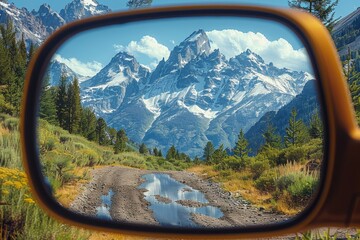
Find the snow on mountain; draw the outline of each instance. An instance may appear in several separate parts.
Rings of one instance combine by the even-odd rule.
[[[0,24],[6,24],[10,20],[13,24],[16,31],[16,37],[19,41],[23,35],[28,45],[32,42],[32,43],[39,44],[49,35],[45,27],[40,20],[33,15],[25,8],[18,9],[15,5],[6,3],[0,1]]]
[[[93,16],[99,15],[107,13],[111,11],[107,6],[100,4],[95,0],[75,0],[65,6],[65,8],[60,11],[60,15],[66,22],[70,22],[88,17]]]
[[[65,21],[58,13],[51,9],[50,5],[46,4],[42,4],[44,5],[41,5],[38,11],[33,10],[31,13],[38,19],[39,19],[41,23],[45,26],[48,33],[51,33],[66,23]]]
[[[151,74],[140,66],[133,57],[125,53],[120,53],[114,57],[110,63],[94,77],[82,84],[83,101],[84,105],[93,107],[98,115],[104,117],[109,125],[118,129],[124,128],[131,139],[137,142],[143,142],[152,147],[156,147],[166,152],[171,145],[175,145],[179,151],[184,152],[193,157],[202,155],[203,148],[210,139],[216,147],[222,144],[229,149],[233,147],[240,129],[246,131],[260,119],[266,112],[278,110],[293,99],[296,95],[300,94],[306,82],[314,78],[309,73],[292,71],[288,69],[279,69],[271,63],[267,64],[260,56],[250,50],[248,50],[229,60],[218,50],[211,51],[209,39],[203,29],[195,32],[173,49],[167,61],[162,60]]]
[[[112,59],[108,65],[103,68],[100,72],[90,79],[81,84],[82,92],[82,98],[84,106],[91,106],[99,116],[105,113],[110,113],[116,110],[122,103],[124,98],[135,95],[139,90],[138,84],[149,76],[149,69],[140,65],[134,57],[124,52],[120,52]]]
[[[100,4],[95,0],[74,0],[66,5],[64,9],[59,13],[51,9],[50,5],[46,4],[41,5],[38,11],[34,10],[30,12],[25,8],[17,8],[14,4],[10,4],[0,1],[0,24],[6,24],[8,20],[11,20],[16,30],[16,36],[19,41],[23,35],[28,47],[32,43],[39,45],[52,33],[57,29],[67,23],[76,20],[107,13],[111,11],[107,6]]]
[[[85,76],[83,76],[74,72],[70,67],[65,64],[60,62],[57,60],[52,60],[50,64],[48,72],[49,72],[48,77],[49,75],[49,83],[51,86],[55,86],[59,85],[60,79],[60,77],[64,74],[67,78],[68,82],[71,82],[75,76],[79,80],[79,84],[89,79],[89,77]]]

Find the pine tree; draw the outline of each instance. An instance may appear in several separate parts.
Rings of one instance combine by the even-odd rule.
[[[211,163],[213,158],[213,155],[215,151],[214,147],[211,141],[208,141],[204,149],[203,154],[203,159],[204,159],[206,163]]]
[[[176,149],[174,145],[172,145],[168,151],[166,155],[166,160],[176,159]]]
[[[144,143],[142,143],[139,148],[139,153],[144,154],[148,154],[149,153],[148,149]]]
[[[212,156],[212,163],[217,164],[223,161],[224,158],[228,156],[227,155],[225,148],[224,150],[224,147],[222,143],[219,148],[215,150],[213,155]]]
[[[158,156],[159,152],[157,148],[155,147],[153,150],[153,154],[154,156]]]
[[[109,144],[111,145],[115,145],[116,141],[116,137],[117,133],[116,129],[109,127],[108,126],[107,132],[109,136]]]
[[[302,120],[298,120],[296,119],[297,115],[297,111],[294,107],[291,112],[291,115],[289,121],[289,125],[286,129],[285,142],[286,147],[293,146],[306,142],[309,138],[308,133],[308,131],[305,125]]]
[[[96,128],[96,135],[97,143],[100,145],[107,145],[108,141],[106,133],[106,129],[107,127],[106,123],[104,119],[100,117],[97,121]]]
[[[21,68],[21,66],[18,52],[18,45],[16,41],[15,34],[15,30],[12,21],[7,21],[6,26],[0,25],[1,40],[2,50],[0,64],[0,68],[3,68],[0,73],[4,73],[4,75],[0,75],[2,79],[0,85],[6,85],[6,89],[4,92],[5,101],[11,105],[14,109],[11,115],[18,115],[19,113],[21,99],[22,93],[22,88],[24,80],[25,67]]]
[[[96,131],[97,121],[96,116],[92,109],[87,107],[85,107],[82,112],[81,122],[80,127],[81,125],[81,135],[91,141],[96,141]]]
[[[29,51],[27,57],[27,66],[28,66],[31,60],[35,53],[36,49],[35,45],[31,42],[29,49]]]
[[[39,106],[40,104],[39,114],[40,118],[44,119],[50,123],[56,125],[58,125],[58,120],[57,115],[55,98],[56,94],[56,89],[52,87],[50,87],[49,80],[49,76],[47,75],[44,79],[42,83],[42,88]]]
[[[160,150],[159,149],[158,155],[159,157],[163,157],[162,151]]]
[[[81,133],[80,129],[81,113],[82,109],[81,104],[80,93],[80,89],[78,79],[75,77],[72,83],[69,85],[68,90],[68,96],[69,116],[69,120],[68,118],[69,126],[69,132],[72,133]]]
[[[308,12],[312,14],[322,21],[329,31],[331,32],[335,24],[338,20],[339,19],[334,19],[334,12],[339,0],[289,0],[289,3],[288,1],[290,7],[295,8],[301,9]]]
[[[68,130],[68,93],[67,82],[67,78],[65,74],[62,74],[60,78],[59,86],[58,86],[56,98],[56,108],[57,116],[59,124],[60,127],[66,130]]]
[[[239,157],[243,159],[245,157],[249,155],[247,154],[251,151],[250,150],[248,147],[248,142],[246,138],[245,137],[243,130],[241,129],[238,136],[238,139],[235,146],[234,150],[234,154]]]
[[[0,39],[0,81],[1,93],[3,97],[3,102],[2,106],[4,106],[4,108],[0,108],[0,111],[3,112],[10,114],[14,114],[15,112],[15,107],[13,104],[11,90],[10,88],[14,86],[15,76],[12,70],[11,66],[11,62],[8,51],[6,47],[3,39]]]
[[[315,138],[322,138],[323,136],[323,125],[318,112],[317,112],[313,114],[310,120],[310,124],[309,131],[310,137]]]
[[[281,139],[280,135],[276,134],[276,130],[274,126],[272,124],[268,124],[266,129],[264,133],[263,132],[263,136],[265,140],[265,142],[264,147],[279,148],[281,147]]]
[[[117,133],[116,136],[116,140],[114,148],[115,154],[117,154],[121,152],[125,152],[126,150],[126,145],[128,141],[128,138],[124,129],[120,129]]]

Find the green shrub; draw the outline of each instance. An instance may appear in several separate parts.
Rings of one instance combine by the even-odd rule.
[[[79,156],[80,156],[76,163],[77,166],[86,166],[91,167],[101,162],[102,160],[97,152],[91,149],[83,149],[78,151]]]
[[[261,157],[263,156],[259,156],[254,159],[255,160],[251,163],[250,167],[251,173],[252,171],[253,177],[254,179],[258,179],[264,171],[270,169],[270,164],[268,159]]]
[[[62,135],[58,138],[60,139],[60,143],[64,144],[65,143],[71,140],[72,137],[68,135]]]
[[[76,143],[75,141],[74,146],[76,150],[80,150],[85,148],[84,144],[77,142]]]
[[[290,194],[292,201],[293,204],[302,206],[306,205],[313,195],[318,183],[318,179],[310,175],[303,174],[299,174],[299,176],[294,183],[290,185],[288,189],[288,193]]]
[[[46,139],[44,144],[42,144],[44,145],[39,147],[45,152],[46,151],[51,151],[55,149],[55,145],[56,141],[54,138],[50,138]]]
[[[255,187],[264,192],[273,192],[276,188],[276,184],[277,174],[275,170],[266,170],[268,171],[264,171],[261,175],[255,182]]]
[[[277,165],[279,165],[278,160],[279,154],[280,156],[281,151],[280,149],[274,148],[267,146],[268,147],[264,147],[258,155],[257,157],[262,157],[268,159],[271,166],[273,167]],[[286,161],[285,162],[286,164]]]
[[[232,156],[230,156],[225,158],[217,165],[215,167],[216,170],[226,170],[230,169],[235,171],[239,171],[244,169],[246,167],[246,163],[248,159],[244,158],[244,159]]]
[[[18,131],[19,124],[19,120],[16,118],[8,117],[10,118],[5,119],[5,121],[3,123],[4,127],[10,130],[11,131]]]
[[[284,175],[278,178],[276,182],[276,186],[280,191],[287,190],[290,186],[296,182],[297,176],[299,174],[295,173],[291,173],[287,175]]]

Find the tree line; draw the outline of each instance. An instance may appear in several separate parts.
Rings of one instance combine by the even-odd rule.
[[[297,112],[295,108],[293,108],[290,115],[285,136],[283,137],[276,133],[276,129],[272,124],[268,124],[262,135],[265,141],[264,145],[259,150],[260,153],[265,149],[280,149],[299,146],[306,143],[311,139],[322,139],[324,134],[322,121],[317,111],[312,116],[308,127],[301,119],[297,119]],[[227,157],[231,156],[243,160],[248,157],[251,150],[249,147],[249,143],[242,129],[241,128],[233,150],[225,149],[223,143],[216,149],[211,141],[208,141],[204,149],[202,159],[209,164],[219,164]]]
[[[19,116],[21,103],[21,99],[26,69],[34,52],[34,45],[30,46],[29,50],[27,50],[23,35],[20,41],[16,40],[15,30],[12,22],[8,21],[7,25],[0,25],[0,111],[13,116]]]

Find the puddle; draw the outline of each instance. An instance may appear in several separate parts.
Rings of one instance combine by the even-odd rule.
[[[107,195],[103,195],[100,197],[102,202],[100,207],[97,207],[96,210],[96,217],[101,219],[104,220],[112,220],[110,213],[110,211],[112,203],[112,197],[114,194],[114,193],[112,189],[110,189]]]
[[[208,201],[203,193],[186,185],[179,182],[172,178],[167,174],[148,174],[141,177],[147,181],[137,187],[140,189],[145,189],[149,191],[144,192],[145,198],[150,204],[149,208],[153,211],[155,219],[163,226],[199,227],[191,218],[191,213],[200,214],[215,218],[219,218],[223,216],[223,214],[219,208],[208,205]],[[180,200],[188,200],[200,203],[201,207],[194,207],[184,206],[176,202]],[[166,198],[166,202],[162,200]]]

